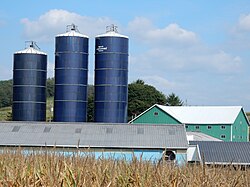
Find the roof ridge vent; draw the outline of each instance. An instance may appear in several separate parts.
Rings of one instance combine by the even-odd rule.
[[[112,24],[108,26],[106,26],[106,32],[108,33],[109,32],[113,32],[118,33],[118,26],[117,26],[113,24]]]

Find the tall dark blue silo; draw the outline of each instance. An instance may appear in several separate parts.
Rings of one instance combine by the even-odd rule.
[[[129,43],[128,37],[117,33],[117,28],[113,25],[108,27],[107,28],[107,32],[104,34],[96,36],[95,41],[95,83],[94,118],[95,122],[120,123],[126,123],[127,121],[128,92],[128,41]]]
[[[67,27],[67,32],[63,34],[57,35],[55,41],[55,87],[54,110],[54,121],[59,122],[85,122],[87,118],[87,95],[88,73],[88,46],[89,40],[87,36],[80,34],[75,25],[73,24]]]
[[[12,117],[13,121],[46,121],[46,90],[47,68],[47,55],[39,50],[39,49],[34,42],[29,42],[29,46],[24,50],[14,53],[13,76],[13,94]]]

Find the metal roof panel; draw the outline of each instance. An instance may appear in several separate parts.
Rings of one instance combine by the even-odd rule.
[[[108,124],[86,123],[57,123],[35,122],[1,122],[0,125],[0,134],[0,145],[9,145],[30,146],[34,145],[39,146],[49,145],[52,146],[54,145],[66,147],[98,147],[137,148],[159,148],[163,149],[168,148],[187,148],[188,146],[185,130],[183,125],[136,125],[136,126],[128,124]],[[21,127],[18,132],[12,132],[13,127],[17,126]],[[141,132],[143,128],[143,133],[138,134],[137,130],[139,127]],[[45,133],[44,131],[45,127],[50,128],[50,130]],[[76,129],[81,129],[80,133],[76,133]]]
[[[250,165],[250,155],[249,157],[250,149],[250,142],[228,142],[208,141],[190,141],[191,146],[192,145],[197,145],[199,146],[200,154],[204,156],[205,163],[229,164],[233,163],[234,164],[239,164]]]

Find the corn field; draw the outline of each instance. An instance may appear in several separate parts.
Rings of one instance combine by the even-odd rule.
[[[77,154],[70,156],[65,156],[57,154],[54,152],[24,155],[20,150],[12,151],[6,149],[0,153],[0,186],[84,186],[88,187],[95,186],[99,187],[128,186],[140,186],[145,187],[150,186],[198,186],[219,186],[217,187],[228,186],[250,186],[250,169],[236,168],[232,166],[204,166],[196,164],[178,167],[168,163],[153,163],[149,161],[144,161],[135,158],[131,161],[108,159],[96,159],[92,156],[78,156]]]

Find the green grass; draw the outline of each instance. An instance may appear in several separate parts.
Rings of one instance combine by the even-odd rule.
[[[11,107],[2,107],[4,108],[0,108],[0,121],[4,121],[7,120],[8,115],[11,111],[12,110]]]
[[[45,120],[50,121],[53,119],[53,111],[50,109],[53,108],[54,102],[54,98],[52,97],[48,98],[47,97],[46,110],[46,117],[47,119]]]

